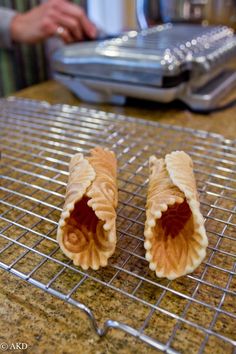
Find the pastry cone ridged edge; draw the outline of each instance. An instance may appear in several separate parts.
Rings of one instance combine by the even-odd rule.
[[[66,224],[66,220],[74,209],[76,203],[81,200],[94,179],[95,179],[96,175],[95,171],[89,163],[84,157],[82,153],[78,153],[72,157],[69,166],[69,178],[66,192],[65,203],[60,218],[58,226],[57,235],[57,240],[62,250],[69,258],[73,260],[75,253],[71,252],[64,246],[63,239],[64,233],[63,228]],[[74,190],[75,191],[71,190],[72,180],[75,179],[79,171],[79,176],[83,176],[84,173],[84,180],[82,184],[82,180],[80,186],[78,189],[76,182],[74,186]],[[70,198],[68,203],[68,197],[70,192],[72,198]]]
[[[113,196],[109,195],[113,210],[112,220],[108,221],[101,211],[98,210],[98,203],[96,203],[96,197],[101,198],[100,189],[96,182],[99,183],[100,173],[97,169],[96,163],[93,163],[93,158],[95,154],[103,153],[113,157],[115,166],[116,165],[115,154],[107,149],[97,148],[91,149],[91,156],[85,157],[80,153],[73,156],[70,162],[69,169],[69,176],[64,207],[60,219],[57,232],[57,240],[63,252],[71,259],[72,259],[75,265],[81,265],[83,269],[89,268],[80,263],[77,258],[77,254],[68,250],[64,245],[63,240],[64,233],[63,228],[66,224],[66,220],[74,209],[76,203],[80,201],[85,196],[91,198],[87,204],[92,208],[98,219],[104,221],[103,229],[104,229],[108,236],[109,242],[114,244],[111,251],[105,253],[104,251],[103,260],[99,265],[91,268],[96,269],[100,266],[105,266],[109,257],[114,253],[116,241],[116,229],[115,225],[116,215],[115,209],[117,205],[116,167],[109,169],[109,173],[114,175],[112,181],[110,177],[110,182],[114,184],[113,192]],[[103,202],[108,200],[108,196],[103,195]]]

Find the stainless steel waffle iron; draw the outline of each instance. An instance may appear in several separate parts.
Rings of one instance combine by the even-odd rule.
[[[236,71],[230,70],[230,66],[236,57],[236,37],[231,29],[225,26],[205,27],[199,25],[173,24],[166,24],[139,31],[131,31],[117,38],[106,40],[65,46],[55,53],[53,59],[54,77],[69,88],[78,96],[84,100],[92,102],[105,102],[124,103],[126,97],[133,97],[163,102],[169,102],[176,99],[182,100],[192,108],[201,110],[217,108],[220,99],[228,93],[236,83]]]

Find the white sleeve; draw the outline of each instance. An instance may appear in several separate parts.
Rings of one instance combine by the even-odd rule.
[[[13,17],[17,14],[17,12],[13,10],[1,7],[0,8],[0,48],[10,48],[12,44],[11,40],[10,27],[11,22]]]

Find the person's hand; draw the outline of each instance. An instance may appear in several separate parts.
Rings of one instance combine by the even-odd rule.
[[[11,22],[11,37],[13,41],[24,43],[36,43],[54,35],[59,35],[64,42],[69,43],[82,40],[86,38],[96,38],[97,32],[95,25],[90,22],[82,8],[65,0],[48,0],[47,2],[25,13],[16,15]]]

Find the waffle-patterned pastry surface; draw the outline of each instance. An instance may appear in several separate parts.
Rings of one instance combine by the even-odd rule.
[[[158,159],[154,156],[150,157],[149,161],[150,169],[149,183],[146,208],[145,237],[146,259],[150,262],[149,267],[156,272],[157,277],[166,277],[169,279],[173,279],[191,272],[201,263],[206,254],[206,249],[208,242],[204,226],[204,220],[200,210],[195,180],[193,172],[193,164],[191,158],[184,151],[175,151],[165,156],[165,158]]]
[[[80,153],[72,157],[69,169],[69,177],[63,210],[59,223],[57,238],[61,248],[66,255],[73,260],[75,265],[80,265],[84,270],[90,267],[95,270],[102,266],[106,266],[108,258],[114,253],[116,244],[116,213],[115,209],[117,206],[117,186],[116,159],[113,152],[98,147],[91,150],[90,156],[86,158]]]

